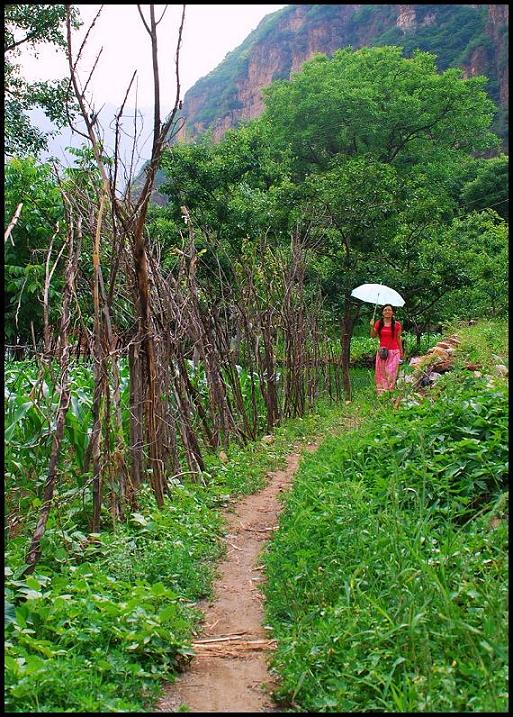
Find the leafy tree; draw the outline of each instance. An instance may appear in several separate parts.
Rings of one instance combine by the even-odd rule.
[[[441,318],[451,319],[456,318],[473,319],[477,317],[494,317],[507,315],[508,307],[508,226],[505,220],[491,208],[480,212],[475,211],[463,217],[458,217],[445,229],[442,244],[456,246],[459,253],[458,261],[454,263],[467,278],[464,288],[452,292],[443,297],[438,308]]]
[[[5,132],[5,144],[4,151],[7,156],[32,154],[36,155],[42,150],[47,148],[48,135],[32,125],[26,111],[36,106],[40,107],[52,122],[60,129],[68,122],[68,112],[73,113],[70,101],[69,81],[65,79],[53,81],[28,82],[23,78],[20,66],[17,62],[22,49],[30,49],[36,57],[41,44],[49,43],[61,49],[66,46],[64,31],[65,5],[49,5],[27,4],[19,5],[7,4],[4,11],[4,83],[5,99],[4,110]],[[80,26],[78,9],[71,7],[73,25],[76,29]]]
[[[292,154],[292,179],[302,185],[310,202],[324,209],[318,231],[326,230],[326,238],[319,248],[327,281],[335,291],[332,295],[343,316],[342,336],[346,394],[350,393],[348,371],[350,338],[357,313],[350,297],[350,289],[363,281],[381,282],[405,265],[404,247],[413,254],[409,263],[411,279],[396,287],[422,293],[430,289],[429,272],[421,272],[416,264],[427,252],[423,244],[428,239],[431,254],[442,248],[433,242],[435,223],[447,221],[453,210],[449,194],[458,165],[472,153],[498,145],[499,139],[489,131],[495,106],[484,91],[485,78],[463,79],[459,69],[437,72],[434,55],[420,51],[405,59],[399,47],[380,47],[353,51],[349,48],[335,52],[331,59],[319,55],[312,59],[289,81],[277,81],[264,91],[266,105],[263,120],[269,122],[276,143]],[[454,264],[445,251],[437,253],[448,262],[440,271],[439,278],[454,284]],[[423,276],[429,283],[418,285]],[[394,241],[398,245],[392,259]]]
[[[55,234],[52,256],[52,264],[62,245],[62,235],[65,230],[63,223],[63,209],[61,195],[50,165],[37,163],[33,158],[12,158],[5,164],[5,177],[4,226],[8,224],[20,202],[23,206],[17,223],[5,245],[5,335],[8,343],[18,338],[21,344],[32,344],[31,322],[37,339],[42,334],[42,307],[41,303],[45,279],[45,263],[51,238]],[[51,287],[52,304],[56,305],[62,285],[58,272]]]
[[[259,232],[270,230],[278,246],[294,225],[310,222],[316,250],[307,275],[312,286],[321,282],[335,318],[341,320],[347,393],[351,392],[348,382],[349,343],[358,311],[350,293],[353,287],[368,280],[392,284],[407,298],[407,318],[417,326],[432,320],[433,308],[452,291],[458,291],[472,280],[456,233],[444,233],[456,213],[462,188],[479,174],[480,161],[471,156],[498,144],[498,138],[489,130],[495,107],[484,91],[485,78],[463,79],[460,70],[437,71],[433,54],[419,52],[410,58],[403,58],[400,48],[388,47],[358,50],[338,50],[331,60],[318,55],[289,81],[277,81],[266,90],[266,109],[262,117],[237,131],[231,131],[217,146],[205,141],[195,146],[172,148],[165,163],[174,227],[180,227],[179,204],[185,204],[216,239],[215,248],[228,247],[233,261],[242,237],[257,239]]]
[[[206,249],[202,262],[211,268],[219,259],[228,277],[233,262],[240,254],[243,244],[248,238],[256,243],[266,231],[277,237],[286,233],[288,214],[293,203],[286,195],[290,185],[287,172],[287,157],[275,149],[268,135],[269,127],[257,121],[238,129],[229,131],[218,144],[212,144],[207,136],[194,145],[175,145],[166,151],[161,166],[166,178],[159,191],[168,195],[170,200],[166,207],[154,208],[150,228],[153,238],[170,247],[181,244],[180,231],[184,229],[181,206],[187,207],[196,227],[203,232],[203,241],[198,233],[198,249]],[[168,253],[168,260],[172,263],[174,254]]]
[[[307,172],[327,169],[331,162],[358,155],[371,155],[380,162],[391,163],[406,172],[419,161],[446,161],[450,157],[498,146],[498,138],[489,131],[495,106],[484,90],[486,80],[483,76],[463,80],[461,70],[453,68],[437,73],[434,54],[419,51],[410,58],[403,58],[399,47],[380,47],[354,51],[349,48],[336,51],[331,59],[318,54],[288,81],[276,81],[263,92],[266,105],[265,115],[272,125],[276,141],[290,148],[295,158],[297,177],[304,177]]]
[[[492,208],[505,219],[509,219],[509,210],[508,206],[509,200],[509,160],[505,154],[493,158],[478,160],[474,177],[463,186],[460,197],[464,208],[472,210],[481,210],[487,208]]]
[[[9,343],[17,338],[20,344],[32,344],[33,335],[37,342],[42,334],[42,305],[47,256],[53,238],[50,260],[50,266],[55,262],[61,248],[66,226],[62,196],[63,191],[73,204],[76,212],[81,212],[84,219],[82,227],[82,255],[87,256],[91,251],[90,207],[97,199],[97,191],[101,181],[91,150],[84,148],[68,148],[75,158],[75,166],[67,167],[58,181],[54,169],[49,163],[40,163],[32,157],[11,158],[5,165],[5,185],[4,226],[8,225],[19,203],[23,204],[18,220],[5,245],[5,287],[6,293],[5,336]],[[84,260],[79,273],[79,284],[82,289],[78,296],[85,321],[92,315],[90,286],[92,266]],[[55,270],[49,289],[49,302],[50,320],[58,314],[63,282],[61,259]],[[107,250],[102,247],[102,261],[108,266],[111,258]]]

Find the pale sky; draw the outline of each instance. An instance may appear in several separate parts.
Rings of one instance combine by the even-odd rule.
[[[113,120],[124,99],[133,72],[137,69],[137,76],[125,106],[125,117],[130,118],[132,109],[137,105],[141,115],[138,125],[139,134],[136,167],[148,158],[151,145],[153,118],[153,80],[150,38],[142,22],[136,4],[117,5],[105,4],[98,20],[92,29],[78,66],[82,87],[88,78],[99,51],[103,49],[94,73],[87,87],[86,97],[99,116],[99,123],[106,148],[112,150],[114,141]],[[265,17],[286,5],[217,5],[187,4],[179,60],[180,98],[200,79],[217,67],[232,50],[236,49]],[[161,120],[165,119],[173,108],[176,94],[176,79],[175,56],[182,5],[169,5],[158,28],[161,110]],[[51,46],[40,46],[37,58],[25,52],[19,59],[26,79],[30,81],[58,79],[68,76],[68,67],[64,52],[58,52]],[[48,151],[41,152],[41,161],[53,156],[67,166],[75,161],[66,148],[71,146],[80,147],[85,140],[66,126],[53,138],[49,139]],[[83,24],[79,31],[75,31],[72,40],[73,57],[77,54],[86,32],[101,6],[97,5],[77,5]],[[53,128],[41,110],[30,110],[31,121],[44,132]],[[120,155],[127,160],[132,149],[131,131],[121,134]],[[161,18],[165,5],[156,5],[155,18]],[[141,5],[144,15],[149,19],[149,5]],[[79,127],[82,122],[78,118],[75,123]],[[131,118],[126,126],[131,127]]]
[[[104,47],[90,85],[94,107],[98,111],[104,102],[119,106],[122,102],[134,70],[138,69],[137,103],[140,108],[153,106],[153,78],[151,68],[151,43],[135,4],[118,5],[106,4],[89,38],[80,64],[83,81],[87,78],[99,50]],[[181,98],[196,81],[210,72],[224,59],[227,53],[239,46],[264,17],[286,5],[215,5],[187,4],[179,65],[181,90]],[[161,99],[163,116],[172,109],[176,92],[175,65],[176,44],[182,5],[167,5],[167,10],[159,27],[159,60],[161,80]],[[24,75],[30,80],[51,79],[67,75],[67,64],[63,54],[49,47],[40,49],[38,59],[23,58]],[[75,35],[74,50],[76,54],[86,31],[101,5],[77,5],[84,25]],[[126,106],[135,106],[135,94],[133,88]],[[156,5],[155,15],[158,20],[166,5]],[[142,5],[145,18],[149,18],[149,5]]]

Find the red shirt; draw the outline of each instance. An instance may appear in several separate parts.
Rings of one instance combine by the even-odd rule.
[[[380,341],[380,347],[385,347],[389,349],[400,349],[397,339],[402,329],[401,323],[396,320],[395,323],[395,327],[394,336],[392,336],[392,327],[384,325],[381,332]],[[378,333],[379,324],[379,320],[374,323],[374,330]]]

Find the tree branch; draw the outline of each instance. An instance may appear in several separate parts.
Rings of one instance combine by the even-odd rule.
[[[23,206],[23,202],[20,202],[17,207],[15,212],[5,232],[4,237],[4,243],[6,243],[12,231],[18,220]],[[14,243],[11,237],[11,243],[14,247]]]

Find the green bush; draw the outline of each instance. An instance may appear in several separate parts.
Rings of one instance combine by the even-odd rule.
[[[59,575],[36,574],[23,580],[9,579],[7,597],[10,610],[6,634],[6,708],[15,711],[101,711],[107,706],[113,711],[134,710],[141,704],[136,697],[142,686],[155,690],[159,679],[171,670],[179,654],[187,654],[190,635],[190,622],[187,618],[187,608],[176,593],[161,582],[149,584],[141,580],[130,582],[104,573],[98,565],[85,563]]]

